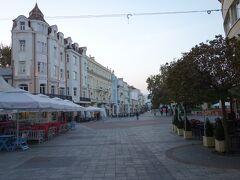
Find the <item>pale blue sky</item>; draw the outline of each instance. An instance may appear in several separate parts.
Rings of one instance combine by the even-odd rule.
[[[214,12],[210,14],[205,13],[149,16],[132,16],[128,22],[126,17],[75,19],[46,19],[50,16],[73,16],[95,14],[119,14],[153,12],[176,11],[202,10],[213,9],[221,9],[221,4],[216,0],[173,0],[169,1],[165,0],[67,0],[38,0],[37,2],[39,7],[45,16],[46,21],[51,25],[57,24],[58,30],[64,33],[65,37],[71,36],[72,40],[82,46],[87,46],[88,50],[87,53],[95,57],[96,61],[107,67],[113,69],[118,77],[123,77],[128,84],[134,86],[139,89],[145,94],[147,93],[146,86],[147,88],[146,80],[150,75],[158,73],[160,65],[171,61],[175,58],[181,57],[181,53],[189,51],[194,45],[212,38],[218,34],[224,34],[222,16],[220,12]],[[24,15],[28,18],[28,13],[32,10],[37,0],[9,0],[1,2],[0,19],[9,19],[7,20],[0,20],[0,42],[6,45],[10,45],[11,41],[11,36],[12,20],[19,15]]]

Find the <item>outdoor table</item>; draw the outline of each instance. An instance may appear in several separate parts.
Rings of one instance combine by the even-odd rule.
[[[0,151],[4,150],[4,149],[8,151],[10,151],[12,146],[12,144],[14,140],[15,136],[13,135],[0,135]]]

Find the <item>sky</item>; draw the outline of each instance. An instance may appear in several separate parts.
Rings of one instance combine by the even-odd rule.
[[[78,43],[80,47],[87,46],[87,55],[94,56],[96,61],[114,71],[115,75],[119,78],[123,78],[125,82],[141,90],[142,94],[148,94],[146,80],[151,75],[158,74],[160,66],[168,62],[170,62],[181,57],[182,53],[187,52],[195,45],[211,39],[220,34],[224,35],[223,25],[223,21],[221,12],[203,13],[179,14],[171,14],[144,16],[128,16],[116,17],[94,18],[49,18],[47,17],[62,16],[99,15],[108,14],[122,14],[145,13],[183,11],[206,10],[213,9],[221,9],[221,5],[218,0],[173,0],[169,1],[165,0],[67,0],[20,0],[1,1],[0,22],[0,43],[7,45],[11,45],[11,36],[12,20],[16,18],[20,15],[29,16],[29,12],[34,8],[36,1],[46,20],[49,25],[57,25],[59,31],[63,33],[65,38],[71,37],[74,42]]]

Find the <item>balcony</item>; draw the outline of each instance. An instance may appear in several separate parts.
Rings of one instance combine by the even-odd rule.
[[[91,99],[89,98],[84,97],[80,97],[80,101],[89,102],[91,102]]]
[[[72,101],[72,96],[61,95],[57,94],[43,94],[49,96],[51,98],[57,97],[64,100],[66,99]],[[40,94],[38,93],[32,93],[35,94]]]

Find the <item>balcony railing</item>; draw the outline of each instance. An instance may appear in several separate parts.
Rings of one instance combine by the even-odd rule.
[[[49,96],[51,98],[57,97],[63,99],[63,100],[66,99],[72,101],[72,96],[61,95],[57,94],[43,94]],[[40,94],[38,93],[33,93],[36,94]]]
[[[89,98],[84,97],[80,97],[80,101],[91,102],[91,99]]]

